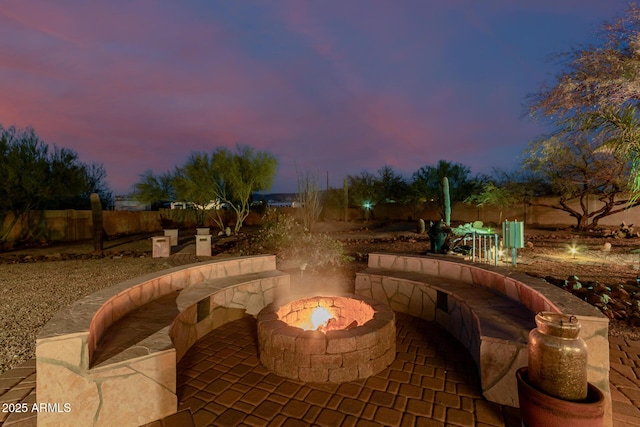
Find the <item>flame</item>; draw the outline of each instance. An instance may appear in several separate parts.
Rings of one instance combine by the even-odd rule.
[[[312,330],[318,330],[319,327],[324,327],[328,325],[329,320],[333,318],[333,316],[326,308],[322,307],[318,307],[312,312],[311,317],[311,322],[313,326]]]

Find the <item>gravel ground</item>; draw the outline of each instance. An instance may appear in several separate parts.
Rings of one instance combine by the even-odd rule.
[[[0,373],[16,366],[35,356],[35,346],[36,338],[42,328],[61,308],[72,303],[82,297],[130,278],[168,268],[165,259],[156,259],[149,257],[117,257],[97,259],[0,264]]]

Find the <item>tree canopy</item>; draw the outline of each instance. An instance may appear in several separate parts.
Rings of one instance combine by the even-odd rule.
[[[373,210],[378,203],[379,199],[379,194],[376,187],[377,185],[377,177],[368,171],[362,171],[357,175],[348,175],[347,177],[349,202],[352,205],[360,207],[365,211],[365,216],[368,216],[368,211]]]
[[[410,198],[410,186],[402,175],[397,172],[389,165],[384,165],[378,172],[377,184],[380,202],[389,203],[406,203]]]
[[[603,23],[596,42],[590,45],[574,47],[570,51],[557,55],[563,68],[551,81],[543,85],[537,93],[528,96],[529,111],[535,117],[550,119],[557,129],[550,138],[577,133],[589,133],[591,138],[598,143],[597,149],[615,152],[617,156],[631,161],[630,188],[637,196],[640,192],[640,124],[638,110],[640,99],[640,9],[632,2],[624,14],[610,22]]]
[[[255,151],[252,147],[244,145],[236,145],[236,154],[225,148],[219,148],[213,154],[212,159],[213,169],[220,172],[220,179],[216,180],[216,190],[221,201],[228,204],[235,212],[237,217],[234,232],[238,232],[249,213],[252,193],[264,190],[268,190],[271,186],[275,177],[278,161],[272,154],[266,151]]]
[[[110,202],[111,194],[105,181],[106,173],[101,165],[96,164],[88,165],[80,161],[77,153],[72,150],[48,145],[40,139],[32,128],[19,130],[14,127],[4,128],[0,125],[0,241],[6,240],[12,228],[18,221],[27,220],[30,214],[44,209],[62,209],[79,208],[88,209],[90,205],[89,198],[91,193],[98,193],[104,204]],[[12,220],[6,229],[2,229],[3,221],[9,213],[13,214]],[[32,228],[26,227],[27,233],[33,233]],[[29,238],[33,236],[26,235],[22,238]]]
[[[559,196],[558,204],[540,203],[536,204],[564,211],[576,219],[578,229],[584,230],[591,226],[596,226],[601,218],[620,212],[630,206],[638,205],[640,201],[631,201],[623,196],[628,193],[629,162],[614,152],[606,152],[597,149],[599,145],[584,134],[576,134],[562,139],[553,139],[545,138],[531,144],[524,164],[525,168],[549,183],[553,193]]]
[[[153,170],[148,170],[140,175],[140,181],[134,185],[134,193],[140,202],[151,205],[161,202],[168,202],[176,199],[176,194],[173,182],[174,176],[172,172],[167,172],[160,175],[154,175]]]
[[[356,175],[347,175],[348,192],[350,203],[363,209],[367,220],[370,213],[374,211],[376,206],[381,203],[406,203],[410,197],[410,189],[409,185],[402,175],[397,172],[389,165],[385,165],[377,171],[377,174],[373,174],[367,171],[363,171]]]
[[[204,221],[207,213],[213,207],[218,208],[220,196],[217,190],[221,184],[222,177],[220,172],[213,163],[213,157],[205,153],[192,153],[183,166],[176,168],[173,177],[173,185],[177,199],[184,202],[191,202],[196,211],[196,221],[198,226],[204,225]],[[213,209],[216,213],[215,219],[221,229],[224,228],[223,223],[217,209]]]
[[[269,189],[274,179],[277,167],[277,159],[271,154],[265,151],[256,151],[250,146],[237,145],[235,153],[226,148],[217,148],[211,154],[199,152],[193,153],[181,167],[176,167],[175,171],[156,176],[150,171],[146,171],[135,186],[136,195],[142,201],[149,203],[161,200],[176,200],[193,203],[199,213],[198,221],[203,223],[205,213],[209,212],[219,227],[225,228],[218,209],[223,203],[236,213],[236,221],[234,231],[238,232],[249,213],[251,195],[255,192]]]

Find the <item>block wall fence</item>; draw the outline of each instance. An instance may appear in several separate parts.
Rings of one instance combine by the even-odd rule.
[[[452,207],[452,223],[464,223],[478,220],[488,223],[498,224],[501,219],[524,221],[527,225],[564,226],[576,225],[576,221],[566,212],[551,208],[532,205],[524,205],[502,210],[494,207],[479,208],[470,204],[458,203]],[[51,210],[45,212],[39,224],[47,241],[65,241],[88,240],[92,238],[92,219],[90,210]],[[104,229],[108,236],[119,236],[143,233],[162,232],[162,211],[103,211]],[[427,220],[438,220],[440,216],[434,203],[426,203],[417,207],[405,206],[394,204],[377,205],[373,211],[373,220],[416,220],[420,218]],[[623,223],[640,225],[640,206],[603,218],[599,222],[600,226],[617,226]],[[343,210],[325,208],[319,220],[342,220]],[[363,209],[350,208],[348,212],[349,221],[364,220]],[[195,226],[193,211],[181,211],[186,227]],[[7,239],[14,242],[22,233],[23,224],[17,223]],[[253,211],[244,223],[251,225],[260,224],[260,216]],[[293,208],[277,208],[295,216],[300,215],[300,210]],[[593,211],[600,206],[595,199],[589,201],[589,210]],[[10,224],[12,217],[10,213],[4,220],[4,228]],[[554,203],[554,198],[543,198],[539,202]],[[212,227],[216,226],[210,220],[206,225]]]

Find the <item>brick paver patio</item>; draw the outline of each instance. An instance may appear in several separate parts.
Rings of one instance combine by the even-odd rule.
[[[456,425],[467,426],[484,425],[489,426],[520,425],[517,410],[492,403],[482,399],[476,367],[467,350],[437,325],[398,313],[397,318],[397,357],[390,367],[378,374],[367,379],[338,384],[312,384],[284,378],[269,372],[259,363],[255,318],[247,317],[216,329],[193,346],[178,365],[178,396],[181,409],[191,409],[196,425],[238,426],[285,425],[355,426],[378,425]]]
[[[178,392],[181,412],[160,422],[149,424],[154,427],[188,427],[192,419],[195,426],[218,425],[280,425],[295,426],[332,424],[336,427],[340,425],[421,425],[430,426],[455,425],[502,426],[519,425],[517,410],[488,402],[480,397],[477,374],[472,360],[462,347],[436,325],[398,314],[398,357],[390,367],[378,375],[368,379],[339,385],[323,384],[310,385],[282,378],[268,372],[258,362],[254,318],[248,317],[231,323],[212,332],[196,344],[179,364]],[[614,427],[640,427],[640,341],[610,338],[611,360],[610,376],[613,402]],[[27,403],[30,408],[35,401],[35,359],[0,375],[0,403]],[[35,413],[0,413],[0,427],[36,427]]]
[[[259,364],[255,320],[249,316],[216,329],[194,345],[178,365],[178,384],[179,412],[173,416],[147,425],[154,427],[181,427],[214,425],[285,426],[329,425],[333,427],[346,425],[361,426],[395,425],[418,426],[520,426],[519,410],[486,401],[481,396],[477,370],[468,352],[448,334],[436,325],[397,313],[397,356],[393,365],[369,379],[340,384],[309,384],[283,378],[271,373]],[[614,427],[640,427],[640,341],[612,337],[610,341],[610,381],[613,404]],[[35,359],[0,375],[0,403],[26,403],[30,409],[35,402]],[[23,413],[0,412],[0,427],[36,427],[36,412]],[[181,265],[197,261],[194,252],[188,247],[170,258],[170,265]]]

